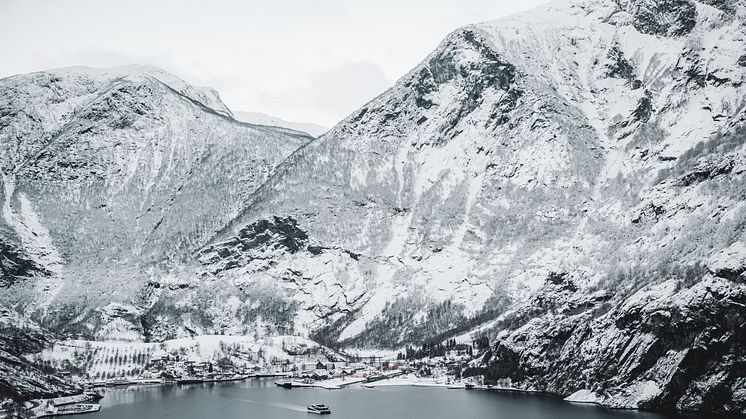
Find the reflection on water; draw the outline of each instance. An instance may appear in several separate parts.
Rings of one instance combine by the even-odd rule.
[[[363,388],[356,386],[340,390],[302,389],[286,390],[275,386],[272,379],[253,379],[240,382],[233,382],[160,386],[141,386],[107,389],[101,403],[103,407],[100,413],[84,416],[90,419],[142,419],[175,417],[188,419],[195,418],[257,418],[278,419],[306,417],[306,405],[314,403],[324,403],[332,408],[332,417],[363,419],[402,418],[411,419],[470,418],[519,419],[665,419],[686,417],[635,411],[611,410],[591,405],[571,404],[550,396],[520,393],[452,390],[441,388],[399,387]]]

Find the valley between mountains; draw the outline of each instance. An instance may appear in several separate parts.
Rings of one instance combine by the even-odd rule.
[[[0,232],[0,396],[19,399],[77,392],[76,384],[40,370],[39,360],[62,342],[117,342],[133,346],[211,335],[246,336],[253,343],[289,335],[330,352],[391,351],[454,339],[460,343],[487,336],[490,347],[469,364],[468,372],[513,388],[543,391],[614,407],[746,414],[746,4],[743,0],[561,0],[520,14],[457,29],[397,83],[319,137],[291,129],[238,122],[213,89],[192,86],[158,68],[139,66],[99,69],[72,67],[0,79],[0,170],[2,174]]]

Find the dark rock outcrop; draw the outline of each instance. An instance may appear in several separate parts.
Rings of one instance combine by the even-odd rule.
[[[38,275],[48,275],[49,271],[34,261],[24,252],[20,246],[12,244],[11,242],[7,241],[0,237],[0,286],[8,285],[13,282],[21,278],[30,277]]]
[[[631,83],[635,81],[636,77],[634,66],[625,58],[618,45],[614,44],[610,49],[607,55],[608,62],[605,66],[605,75],[608,77],[618,78],[626,80]]]
[[[224,262],[224,268],[229,269],[240,266],[244,266],[253,258],[248,255],[253,251],[260,253],[277,250],[291,253],[295,253],[306,248],[308,244],[308,234],[299,228],[296,220],[291,217],[281,217],[275,216],[270,220],[259,220],[241,229],[237,235],[223,242],[214,245],[202,251],[200,257],[201,262],[206,265],[220,261]],[[319,254],[322,249],[313,246],[307,250],[314,254]]]
[[[633,24],[636,29],[642,33],[660,36],[681,36],[690,33],[696,24],[696,19],[697,15],[695,3],[690,0],[632,0],[629,5],[629,11],[633,17]]]
[[[746,374],[746,286],[735,286],[726,280],[710,277],[688,288],[671,281],[644,289],[625,299],[582,301],[591,305],[577,314],[570,307],[579,303],[579,296],[564,297],[555,293],[550,297],[561,303],[556,310],[530,319],[501,337],[496,344],[486,370],[488,377],[519,388],[547,391],[567,397],[580,390],[592,391],[598,402],[615,407],[730,413],[746,413],[746,400],[743,396]]]
[[[12,399],[18,401],[28,400],[34,398],[51,397],[82,393],[82,388],[59,377],[52,371],[42,371],[40,367],[29,362],[24,356],[39,352],[53,340],[53,336],[28,320],[20,318],[17,314],[12,311],[0,306],[0,399]]]

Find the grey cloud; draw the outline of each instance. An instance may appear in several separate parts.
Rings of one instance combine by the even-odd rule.
[[[260,90],[258,94],[261,102],[268,103],[279,109],[291,109],[292,113],[301,112],[306,112],[308,117],[303,119],[317,120],[329,125],[333,125],[347,115],[390,87],[392,84],[381,67],[370,61],[348,62],[323,70],[310,73],[305,84],[298,86],[292,86],[276,90]]]

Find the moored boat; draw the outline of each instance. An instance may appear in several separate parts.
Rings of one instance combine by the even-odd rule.
[[[113,379],[106,381],[106,386],[109,387],[128,386],[134,383],[133,381],[126,379]]]
[[[176,382],[178,384],[196,384],[203,383],[206,381],[202,378],[196,377],[185,377],[183,378],[177,379]]]

